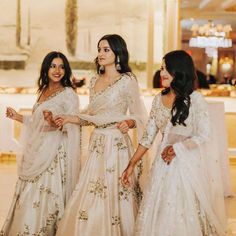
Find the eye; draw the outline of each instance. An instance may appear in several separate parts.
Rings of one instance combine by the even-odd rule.
[[[64,65],[61,65],[60,68],[64,70],[65,69]]]
[[[162,67],[161,65],[160,70],[163,71],[164,69],[163,65]]]
[[[98,52],[102,51],[101,50],[101,48],[98,48]]]
[[[51,68],[55,68],[56,67],[55,64],[51,64],[50,67]]]
[[[110,50],[107,48],[104,49],[105,52],[109,52]]]

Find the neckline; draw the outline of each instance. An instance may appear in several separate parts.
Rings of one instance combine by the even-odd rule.
[[[44,100],[40,102],[39,101],[39,100],[42,95],[42,92],[38,99],[37,102],[37,104],[41,104],[51,99],[59,94],[64,91],[65,91],[66,88],[64,87],[62,88],[49,96]]]
[[[114,81],[109,85],[105,88],[101,90],[97,91],[96,92],[94,88],[96,83],[96,82],[98,78],[96,75],[95,80],[95,81],[92,87],[92,88],[94,95],[98,95],[104,93],[106,91],[119,81],[123,78],[123,74],[122,73],[118,79]]]
[[[160,97],[160,103],[162,107],[168,110],[171,110],[172,108],[173,107],[170,108],[164,105],[162,98],[162,94]]]

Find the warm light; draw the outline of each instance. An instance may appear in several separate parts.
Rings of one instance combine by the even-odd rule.
[[[200,26],[196,24],[192,25],[191,29],[192,33],[192,37],[190,38],[189,45],[190,47],[194,47],[205,48],[206,50],[206,54],[210,57],[217,57],[217,48],[221,47],[222,48],[227,48],[232,47],[232,39],[229,38],[229,34],[232,30],[231,25],[228,25],[230,24],[224,26],[220,24],[216,25],[215,26],[213,22],[209,21],[208,24],[206,24],[202,26]]]

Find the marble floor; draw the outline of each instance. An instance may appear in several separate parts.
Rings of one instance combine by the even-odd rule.
[[[6,163],[0,163],[0,226],[2,226],[10,205],[14,189],[14,186],[17,178],[16,171],[16,164],[13,162],[8,162]],[[228,236],[236,236],[236,195],[235,197],[227,198],[225,199],[226,207],[226,212],[228,220]],[[236,166],[235,164],[231,164],[230,169],[233,185],[233,192],[236,193]]]

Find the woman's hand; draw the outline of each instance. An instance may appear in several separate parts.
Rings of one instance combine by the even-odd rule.
[[[129,179],[133,172],[134,168],[134,167],[130,162],[127,168],[126,168],[122,174],[121,181],[123,185],[125,185],[129,186],[131,183]]]
[[[65,125],[66,124],[71,122],[71,116],[67,115],[59,115],[54,117],[56,118],[54,119],[55,123],[58,127],[61,127]]]
[[[121,133],[125,134],[129,131],[129,127],[126,121],[122,121],[117,123],[117,127],[121,132]]]
[[[174,151],[172,144],[171,146],[169,146],[165,147],[161,154],[162,158],[164,161],[165,162],[169,165],[175,156],[176,155]]]
[[[56,128],[61,128],[55,124],[55,121],[54,121],[52,112],[48,110],[44,110],[43,112],[44,120],[46,120],[50,126]]]
[[[6,112],[6,117],[7,117],[11,119],[16,120],[17,118],[18,113],[12,108],[11,107],[7,107]]]

